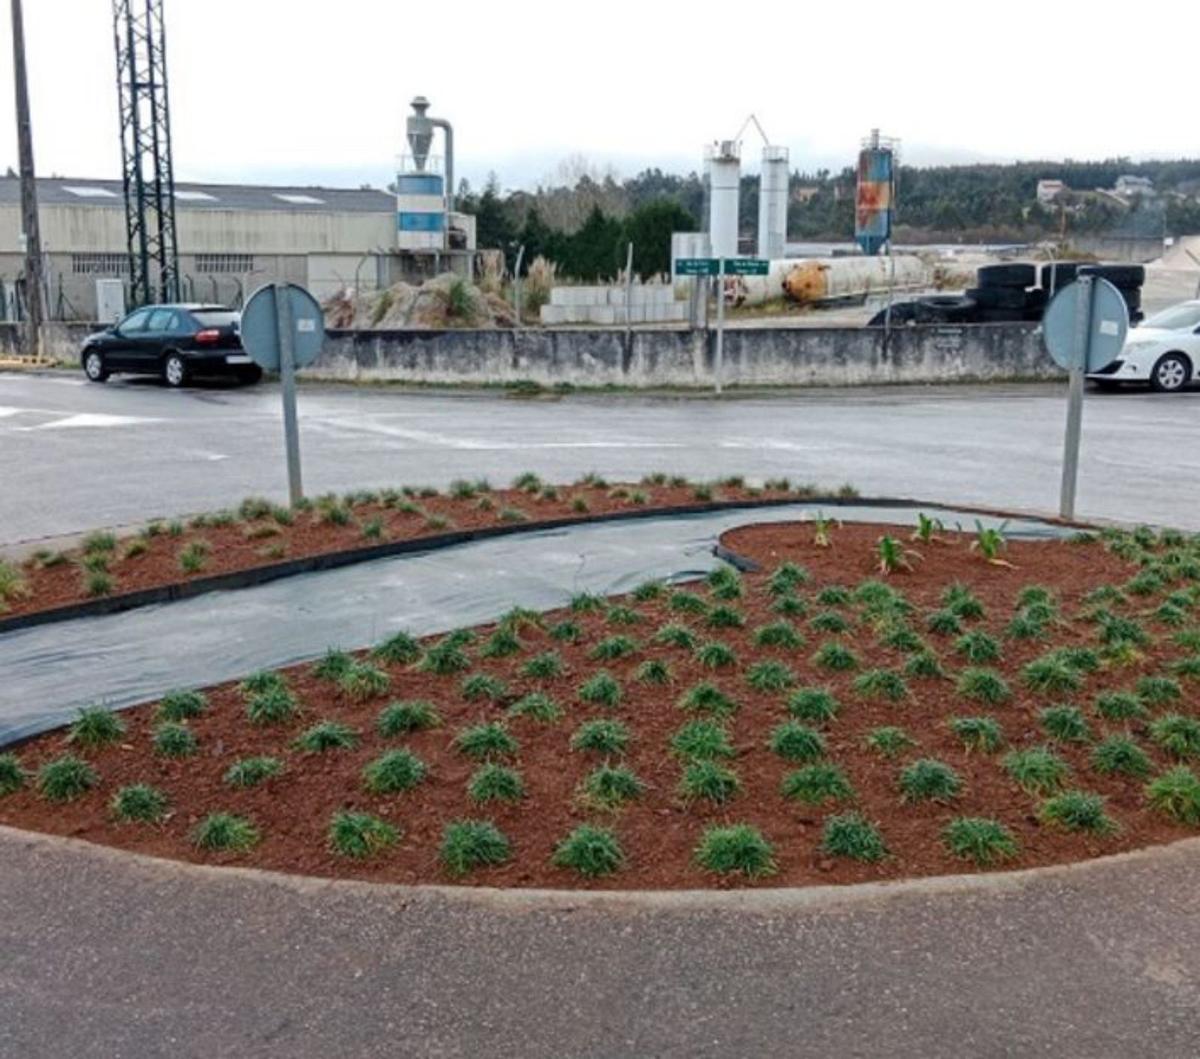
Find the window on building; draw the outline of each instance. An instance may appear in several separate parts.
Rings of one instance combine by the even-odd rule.
[[[254,260],[253,255],[232,253],[208,253],[206,254],[197,254],[195,258],[195,271],[200,274],[219,273],[248,273],[254,271]]]
[[[129,260],[127,255],[119,253],[97,252],[72,253],[72,270],[73,274],[116,276],[123,276],[129,274]]]

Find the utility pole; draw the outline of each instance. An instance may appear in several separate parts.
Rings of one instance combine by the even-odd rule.
[[[22,231],[25,253],[25,299],[27,323],[27,351],[40,360],[42,348],[43,302],[43,274],[30,112],[25,54],[22,6],[21,0],[11,0],[11,11],[16,107],[22,211]]]

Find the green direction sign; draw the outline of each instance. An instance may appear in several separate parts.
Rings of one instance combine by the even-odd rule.
[[[728,275],[767,275],[769,271],[769,262],[764,259],[740,258],[725,259],[724,272]]]
[[[676,274],[682,276],[715,276],[720,274],[720,260],[716,258],[681,258],[676,260]],[[724,273],[731,276],[744,275],[767,275],[769,271],[769,262],[764,259],[740,258],[725,258],[724,263]]]
[[[676,274],[682,276],[718,276],[718,260],[714,258],[678,258],[676,262]]]

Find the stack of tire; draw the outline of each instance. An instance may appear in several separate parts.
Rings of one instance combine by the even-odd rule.
[[[966,290],[966,296],[975,306],[973,319],[977,322],[988,323],[1040,321],[1047,303],[1047,291],[1037,285],[1038,276],[1036,266],[1026,263],[1007,263],[980,267],[977,271],[977,287]]]
[[[1145,318],[1141,307],[1142,289],[1145,278],[1145,266],[1130,264],[1090,264],[1075,262],[1064,262],[1042,265],[1040,275],[1041,286],[1051,298],[1054,292],[1072,283],[1081,275],[1092,275],[1108,280],[1118,289],[1126,303],[1131,324],[1139,323]]]

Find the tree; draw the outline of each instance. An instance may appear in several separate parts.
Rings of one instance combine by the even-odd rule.
[[[567,273],[582,280],[591,281],[614,278],[623,265],[622,250],[623,226],[619,220],[606,216],[597,205],[592,210],[583,225],[569,240],[565,249],[563,264]]]
[[[634,244],[634,264],[637,274],[644,280],[654,275],[670,273],[671,263],[671,233],[695,231],[695,218],[674,199],[664,197],[648,202],[637,209],[626,218],[624,226],[624,240]]]

